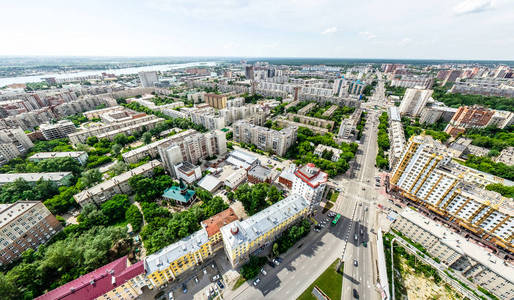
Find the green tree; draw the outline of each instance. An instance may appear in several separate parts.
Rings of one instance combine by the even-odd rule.
[[[114,144],[111,148],[111,150],[112,154],[116,156],[119,155],[123,147],[119,144]]]
[[[126,220],[130,223],[134,232],[139,232],[141,229],[143,222],[143,217],[140,211],[136,205],[132,205],[126,210],[125,215]]]
[[[151,143],[152,139],[152,134],[149,132],[145,132],[144,134],[143,132],[142,138],[144,143],[147,144]]]
[[[101,204],[101,210],[104,215],[109,218],[110,222],[122,220],[125,216],[126,211],[130,205],[127,195],[121,194],[117,194],[110,199],[105,202]]]
[[[128,137],[123,133],[119,133],[113,138],[113,142],[117,144],[124,145],[126,145],[128,142]]]
[[[97,142],[98,144],[98,138],[95,136],[91,136],[86,139],[86,144],[90,146],[92,146],[96,144]]]
[[[275,242],[273,245],[272,250],[273,256],[275,256],[275,257],[280,255],[279,249],[279,245]]]
[[[94,184],[101,181],[102,179],[102,174],[97,170],[99,169],[92,169],[84,172],[82,176],[79,180],[81,184],[78,184],[86,188],[90,187]]]

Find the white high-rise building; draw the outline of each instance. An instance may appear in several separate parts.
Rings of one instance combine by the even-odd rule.
[[[400,105],[399,110],[401,115],[408,115],[414,117],[420,116],[422,110],[426,105],[434,90],[428,90],[412,88],[407,89]]]
[[[322,171],[318,168],[312,163],[309,163],[297,169],[294,173],[295,176],[294,179],[291,193],[300,195],[304,197],[309,203],[311,209],[322,200],[328,178],[328,174]]]
[[[154,87],[156,83],[158,83],[159,82],[157,74],[157,72],[153,71],[149,71],[147,72],[140,72],[138,73],[141,83],[142,86],[145,87]]]

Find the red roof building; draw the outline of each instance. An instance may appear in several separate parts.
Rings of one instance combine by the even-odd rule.
[[[223,240],[221,235],[220,228],[234,221],[238,220],[238,216],[235,213],[231,207],[201,222],[202,227],[204,227],[207,233],[212,246]],[[219,247],[213,246],[213,251],[217,250]],[[218,245],[222,247],[222,244]]]
[[[127,256],[124,256],[87,274],[80,277],[43,295],[39,296],[37,300],[50,300],[64,299],[69,300],[76,299],[85,300],[94,299],[103,295],[119,287],[123,288],[118,292],[123,299],[129,299],[134,298],[141,294],[141,281],[145,281],[143,260],[131,265],[128,264]],[[135,282],[136,277],[139,282]]]

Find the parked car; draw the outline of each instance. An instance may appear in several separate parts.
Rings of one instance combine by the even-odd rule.
[[[353,262],[354,266],[358,266],[358,262],[355,258]]]
[[[221,290],[222,288],[223,290],[224,286],[221,280],[219,280],[218,279],[217,284]]]
[[[199,282],[198,277],[195,276],[194,279],[196,284],[197,283]]]
[[[175,299],[174,298],[173,295],[173,291],[170,291],[168,295],[168,299],[171,300]]]
[[[260,283],[260,279],[258,278],[257,278],[253,281],[253,285],[256,286]]]
[[[358,240],[358,235],[356,233],[354,236],[355,241],[356,240]]]
[[[268,265],[272,267],[273,268],[275,268],[275,265],[273,261],[268,261],[268,263],[267,261]]]
[[[264,269],[263,267],[260,271],[263,275],[267,275],[267,273]]]
[[[278,260],[274,259],[273,258],[273,263],[278,266],[279,264],[280,266],[280,262]]]
[[[215,281],[219,279],[220,277],[218,273],[217,275],[213,276],[212,281]]]
[[[280,262],[281,262],[284,260],[280,257],[276,257],[276,260]]]
[[[183,293],[186,294],[188,292],[187,287],[185,283],[183,283],[182,286]]]

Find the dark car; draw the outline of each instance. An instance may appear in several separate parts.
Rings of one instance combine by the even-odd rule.
[[[222,283],[220,279],[218,282],[217,280],[217,283],[220,289],[223,289],[224,287],[223,283]]]
[[[356,289],[353,289],[353,296],[354,298],[359,299],[359,295]]]
[[[188,290],[187,291],[187,287],[185,283],[182,285],[183,293],[186,294]]]
[[[267,264],[273,268],[275,268],[275,264],[271,261],[266,262],[269,263]]]

